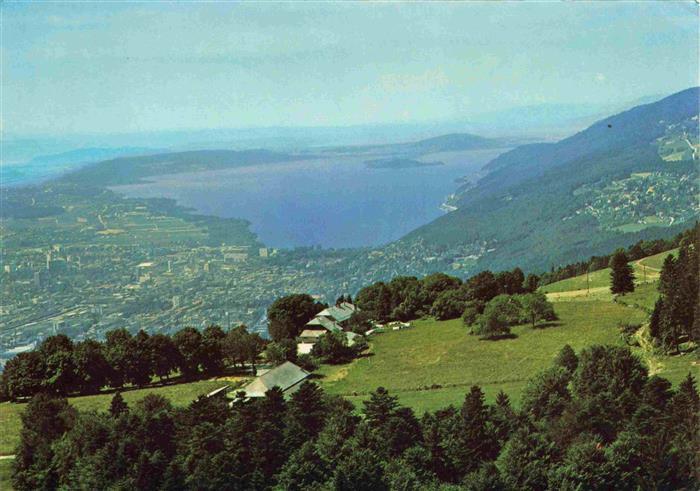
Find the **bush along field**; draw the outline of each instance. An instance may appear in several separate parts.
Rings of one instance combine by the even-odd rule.
[[[43,393],[69,397],[71,404],[82,410],[105,411],[108,407],[114,392],[119,391],[127,402],[133,402],[149,394],[162,395],[178,406],[187,405],[199,396],[226,385],[239,386],[255,369],[259,355],[265,343],[257,334],[248,332],[244,325],[226,331],[217,326],[209,326],[201,332],[192,328],[183,328],[171,337],[161,334],[149,335],[142,330],[133,337],[125,328],[109,331],[104,342],[88,340],[75,343],[63,334],[48,337],[35,350],[19,354],[7,363],[0,379],[0,394],[4,402],[0,403],[0,456],[12,454],[17,444],[22,414],[30,397]]]
[[[121,391],[121,395],[127,403],[134,403],[149,394],[154,394],[166,397],[176,406],[186,406],[198,397],[206,394],[231,382],[226,380],[211,379],[163,386],[157,386],[140,389],[135,388]],[[14,454],[16,447],[19,442],[19,436],[22,423],[21,416],[28,404],[20,403],[2,402],[0,406],[0,426],[3,430],[0,434],[0,457]],[[72,397],[68,399],[69,403],[77,409],[84,411],[107,411],[114,395],[112,391],[95,395]]]

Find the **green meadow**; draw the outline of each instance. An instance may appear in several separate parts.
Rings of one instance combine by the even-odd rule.
[[[11,481],[12,466],[13,460],[11,459],[0,459],[0,490],[5,491],[12,491],[13,487]]]
[[[441,322],[431,319],[415,321],[411,329],[382,333],[371,338],[369,354],[346,365],[323,365],[317,373],[318,380],[328,392],[341,395],[360,405],[376,387],[383,386],[399,397],[399,401],[420,413],[459,403],[472,385],[480,385],[491,402],[501,390],[507,393],[513,403],[518,404],[522,390],[530,377],[549,366],[563,344],[570,344],[577,352],[593,344],[623,344],[617,325],[624,323],[645,324],[658,296],[657,288],[659,271],[669,251],[632,262],[637,280],[635,292],[614,299],[608,289],[610,270],[606,269],[564,280],[542,287],[553,302],[559,320],[535,329],[526,325],[513,327],[513,338],[488,341],[469,335],[459,319]],[[667,378],[676,386],[689,372],[697,372],[698,363],[696,354],[669,357],[636,346],[634,350],[653,372]],[[588,295],[587,284],[592,289]]]
[[[660,271],[663,265],[664,260],[669,254],[678,255],[678,249],[672,249],[674,250],[667,251],[651,256],[641,259],[639,262],[649,268],[655,269]]]
[[[530,326],[518,326],[513,329],[514,338],[489,341],[470,335],[459,319],[447,321],[423,320],[415,321],[410,329],[386,332],[373,337],[369,354],[346,365],[324,366],[317,372],[320,382],[328,392],[342,395],[358,403],[379,386],[383,386],[399,397],[400,402],[421,412],[459,403],[472,385],[480,385],[490,401],[502,390],[508,394],[513,402],[518,403],[522,389],[530,377],[550,365],[562,346],[568,343],[577,351],[592,344],[621,344],[616,324],[625,321],[643,322],[647,314],[637,309],[607,301],[593,301],[585,303],[571,301],[555,303],[555,309],[560,320],[534,329]]]
[[[563,280],[543,286],[540,290],[545,293],[557,293],[600,288],[609,287],[610,283],[610,268],[595,271]],[[667,255],[672,254],[677,254],[677,249],[665,252],[644,258],[630,263],[632,265],[637,285],[658,280],[660,270]]]

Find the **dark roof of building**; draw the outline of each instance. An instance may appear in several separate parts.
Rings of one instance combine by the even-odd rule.
[[[325,309],[318,314],[318,316],[329,317],[338,322],[342,322],[350,318],[356,310],[355,306],[344,301],[340,306],[332,306]]]
[[[303,380],[309,377],[310,374],[298,366],[291,362],[287,361],[258,377],[252,382],[242,389],[248,397],[264,397],[265,393],[274,387],[278,387],[284,392],[293,392]]]
[[[307,323],[307,326],[320,326],[329,331],[335,332],[342,331],[342,329],[336,322],[329,318],[319,314],[319,315]]]

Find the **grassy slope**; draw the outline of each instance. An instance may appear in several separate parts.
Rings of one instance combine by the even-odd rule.
[[[319,380],[328,392],[342,395],[358,404],[377,386],[383,386],[399,396],[400,402],[420,412],[460,403],[471,385],[479,384],[491,401],[500,390],[507,392],[513,402],[517,403],[527,380],[539,370],[548,367],[560,348],[567,342],[577,351],[592,344],[622,344],[617,327],[620,322],[645,323],[658,295],[657,288],[658,271],[668,252],[638,260],[633,265],[640,281],[643,277],[643,265],[646,269],[647,283],[638,282],[635,292],[619,298],[614,302],[609,290],[609,269],[592,274],[591,294],[587,296],[585,275],[549,285],[544,290],[557,293],[549,294],[560,320],[549,327],[534,330],[528,326],[519,326],[513,329],[516,338],[496,341],[483,341],[468,335],[460,320],[440,322],[432,320],[416,321],[412,329],[378,335],[371,340],[371,355],[342,366],[323,366],[318,370]],[[678,384],[692,368],[692,357],[669,357],[649,354],[635,347],[638,354],[659,374]],[[430,389],[435,383],[442,387]]]
[[[552,283],[541,288],[542,292],[549,293],[567,292],[578,290],[586,290],[588,284],[592,290],[594,288],[609,287],[610,281],[610,268],[604,269],[592,272],[588,276],[588,282],[585,274]],[[633,267],[636,279],[638,283],[643,283],[646,277],[647,282],[656,280],[665,258],[670,253],[677,254],[677,249],[665,252],[635,261],[631,263]]]
[[[378,386],[383,386],[399,396],[401,402],[421,412],[460,403],[470,386],[476,384],[481,386],[491,401],[500,390],[507,392],[513,401],[517,402],[527,379],[540,370],[549,366],[563,344],[570,343],[575,351],[594,343],[618,343],[617,322],[630,319],[642,322],[645,314],[625,306],[600,301],[584,309],[578,302],[561,302],[556,304],[556,310],[561,320],[545,328],[533,330],[530,326],[519,326],[513,329],[516,338],[485,342],[469,335],[460,320],[443,321],[425,320],[415,322],[412,329],[378,335],[372,341],[371,355],[344,366],[325,366],[320,369],[321,382],[328,391],[359,401]],[[424,390],[434,384],[440,384],[442,388]],[[595,317],[589,314],[595,309]]]
[[[647,320],[658,297],[658,279],[660,270],[666,257],[670,254],[678,255],[678,248],[632,262],[637,280],[635,291],[617,298],[617,303],[625,305],[645,314],[643,321]],[[544,286],[542,290],[548,293],[549,299],[555,302],[566,300],[580,302],[582,310],[591,308],[595,302],[603,301],[612,302],[613,297],[609,290],[609,269],[591,273],[591,293],[587,294],[586,285],[586,274]],[[676,385],[690,372],[697,372],[697,354],[688,354],[681,356],[666,356],[635,348],[636,353],[642,358],[646,360],[653,373],[663,376]],[[623,321],[633,323],[640,322],[630,318]],[[643,282],[645,272],[647,283]]]
[[[122,395],[127,403],[132,404],[142,398],[149,393],[155,393],[166,397],[175,405],[183,406],[188,404],[200,395],[205,394],[226,384],[226,382],[211,380],[181,384],[124,391]],[[26,404],[7,403],[0,404],[0,427],[2,431],[0,435],[0,455],[12,454],[19,441],[19,434],[21,426],[21,420],[20,416]],[[97,395],[70,398],[69,402],[80,410],[108,410],[113,394],[108,393]]]
[[[0,460],[0,490],[5,491],[12,491],[13,489],[11,481],[12,466],[13,460],[9,459]]]
[[[644,265],[648,268],[651,268],[660,271],[663,265],[664,260],[669,254],[673,254],[674,256],[678,256],[678,249],[675,249],[668,251],[644,258],[640,260],[640,263]]]

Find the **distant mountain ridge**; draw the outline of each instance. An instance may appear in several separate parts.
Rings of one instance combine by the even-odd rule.
[[[399,242],[409,245],[416,240],[443,249],[479,242],[489,244],[490,253],[480,255],[477,267],[505,268],[518,264],[541,269],[615,246],[623,236],[629,239],[667,235],[677,223],[697,215],[697,208],[692,199],[697,180],[697,162],[691,160],[667,161],[660,156],[659,142],[668,132],[681,127],[697,135],[700,88],[695,87],[679,92],[654,103],[638,106],[601,120],[581,132],[555,143],[538,143],[521,146],[499,156],[486,166],[487,173],[477,184],[460,188],[452,202],[458,209],[409,234]],[[605,192],[621,203],[606,206],[604,196]]]
[[[317,150],[312,149],[299,153],[280,152],[263,149],[237,150],[197,150],[174,152],[162,152],[136,156],[122,156],[98,162],[71,172],[62,177],[62,181],[88,183],[98,186],[110,186],[136,183],[149,176],[221,169],[313,158],[341,154],[374,156],[408,160],[428,154],[452,151],[498,148],[514,143],[501,139],[488,138],[466,133],[451,133],[412,142],[340,147]],[[74,151],[66,154],[54,156],[58,159],[78,158]]]
[[[165,153],[133,157],[123,157],[99,162],[63,176],[62,181],[86,184],[97,186],[111,186],[136,183],[147,177],[166,174],[172,174],[222,169],[277,162],[288,161],[299,158],[298,156],[259,149],[257,150],[201,150]]]
[[[488,138],[469,133],[451,133],[410,142],[381,144],[375,145],[342,146],[325,149],[326,152],[348,154],[393,155],[405,157],[415,157],[432,153],[455,151],[484,149],[506,147],[516,144],[513,140],[500,138]]]
[[[68,172],[74,171],[88,164],[103,160],[126,156],[142,155],[150,153],[156,153],[160,150],[144,147],[117,147],[113,148],[88,147],[53,154],[39,155],[21,163],[11,163],[3,164],[3,186],[33,184],[57,177]]]
[[[485,166],[484,170],[489,171],[479,184],[479,194],[472,193],[464,198],[464,204],[480,199],[489,193],[502,191],[525,180],[537,178],[550,170],[570,163],[578,159],[596,154],[610,153],[633,147],[649,144],[664,134],[666,127],[662,121],[680,121],[696,115],[698,111],[699,88],[690,88],[653,103],[637,106],[621,113],[601,120],[584,130],[570,137],[555,143],[537,143],[518,147],[500,156]]]

